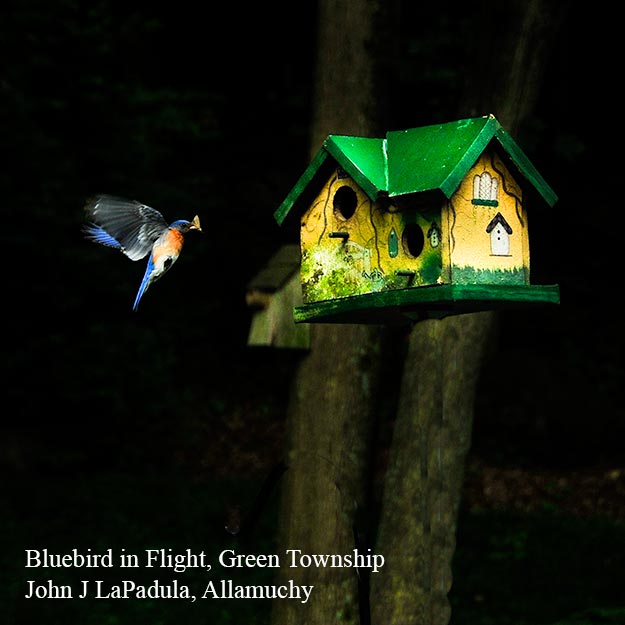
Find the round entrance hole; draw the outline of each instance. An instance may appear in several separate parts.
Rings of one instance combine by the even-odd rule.
[[[407,225],[404,229],[402,237],[402,245],[405,252],[408,256],[415,258],[419,256],[423,250],[425,240],[423,232],[420,226],[415,223]]]
[[[333,199],[333,206],[336,215],[345,220],[349,219],[354,215],[357,205],[357,196],[355,191],[349,186],[341,186],[336,192]]]

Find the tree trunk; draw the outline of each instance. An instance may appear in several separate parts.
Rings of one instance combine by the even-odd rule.
[[[335,325],[329,326],[313,326],[311,351],[301,364],[296,374],[292,390],[288,418],[288,470],[284,479],[280,523],[279,554],[288,549],[300,549],[307,554],[334,554],[351,553],[355,546],[353,528],[357,507],[363,500],[376,383],[380,359],[376,329],[367,326]],[[353,569],[327,568],[280,569],[283,579],[293,579],[296,584],[314,585],[314,591],[308,604],[277,600],[273,607],[273,624],[324,625],[337,622],[359,623],[357,579]]]
[[[388,102],[387,73],[388,60],[394,53],[392,26],[398,6],[397,0],[318,0],[318,28],[314,99],[311,134],[311,156],[317,152],[328,134],[339,134],[367,136],[378,136],[385,131],[384,120]]]
[[[451,562],[455,547],[455,528],[465,457],[470,445],[472,406],[482,353],[489,330],[492,312],[484,312],[418,322],[410,333],[392,445],[390,465],[385,479],[381,518],[376,551],[384,555],[386,562],[384,569],[372,578],[373,623],[381,625],[436,625],[449,622],[450,610],[447,595],[451,586]]]
[[[278,552],[283,554],[286,549],[299,549],[308,554],[350,554],[355,547],[353,529],[356,507],[363,504],[378,376],[381,364],[380,346],[383,328],[376,326],[341,324],[318,324],[311,327],[311,347],[295,373],[287,417],[287,461],[289,469],[285,475],[282,490]],[[318,41],[313,122],[311,132],[311,155],[315,154],[329,133],[372,136],[379,131],[378,115],[380,98],[374,91],[378,49],[372,33],[383,31],[384,14],[378,8],[378,3],[370,0],[319,0]],[[330,625],[337,622],[359,624],[357,578],[354,569],[328,568],[280,569],[281,579],[294,579],[296,584],[315,585],[309,604],[276,600],[272,607],[272,624],[277,625]]]
[[[496,312],[487,312],[448,317],[440,321],[430,320],[416,324],[411,332],[409,352],[406,359],[401,393],[384,493],[376,551],[385,555],[387,565],[372,580],[373,624],[378,625],[444,625],[449,622],[451,610],[447,596],[452,584],[452,562],[465,459],[470,446],[475,389],[486,340],[492,335]],[[547,0],[518,1],[510,3],[483,3],[484,12],[473,27],[482,48],[473,58],[480,59],[471,73],[460,118],[493,113],[510,133],[517,138],[522,123],[530,113],[537,97],[549,40],[560,23]]]
[[[481,2],[474,29],[473,52],[472,56],[475,60],[466,73],[467,80],[460,115],[469,117],[493,113],[511,135],[518,139],[522,138],[523,125],[531,115],[539,96],[544,73],[549,57],[551,43],[556,37],[562,21],[565,4],[560,0],[512,0],[508,2],[495,2],[487,0]],[[488,37],[482,36],[487,31]]]

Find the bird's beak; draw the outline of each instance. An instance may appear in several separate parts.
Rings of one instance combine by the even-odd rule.
[[[199,216],[196,215],[192,221],[192,224],[191,229],[195,229],[201,232],[202,230],[200,223]]]

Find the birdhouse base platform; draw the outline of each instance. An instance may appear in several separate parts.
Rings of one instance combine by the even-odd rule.
[[[296,323],[344,323],[399,324],[411,323],[426,318],[441,318],[451,315],[497,309],[533,307],[560,304],[559,285],[529,285],[445,284],[384,291],[310,303],[294,308],[294,319]]]

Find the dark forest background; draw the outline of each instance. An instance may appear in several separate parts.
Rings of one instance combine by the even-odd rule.
[[[267,623],[268,613],[252,601],[243,606],[126,603],[23,602],[23,550],[160,546],[229,545],[269,553],[274,539],[276,490],[264,498],[268,505],[249,531],[233,537],[223,529],[240,510],[244,520],[270,471],[281,460],[285,406],[297,352],[247,346],[251,312],[245,304],[246,285],[281,244],[295,242],[294,233],[277,227],[272,215],[307,165],[315,46],[315,2],[198,5],[191,3],[41,1],[5,2],[0,13],[0,102],[3,281],[4,333],[0,360],[3,404],[0,439],[2,534],[7,539],[0,576],[7,603],[5,623]],[[548,56],[545,83],[534,115],[517,140],[560,198],[554,208],[531,213],[532,283],[561,285],[561,305],[554,309],[501,313],[479,386],[452,598],[455,623],[625,623],[624,603],[617,600],[625,569],[625,421],[623,413],[622,313],[613,300],[622,232],[615,226],[605,173],[610,98],[597,76],[611,54],[605,14],[570,5]],[[393,35],[402,62],[390,68],[392,92],[385,95],[389,131],[452,120],[464,85],[463,60],[469,56],[474,5],[402,3],[402,16]],[[127,196],[157,208],[170,220],[200,216],[205,233],[189,237],[177,266],[147,293],[137,314],[131,308],[145,265],[82,239],[83,203],[99,191]],[[389,361],[384,433],[391,430],[396,371]],[[388,439],[380,436],[380,456]]]

